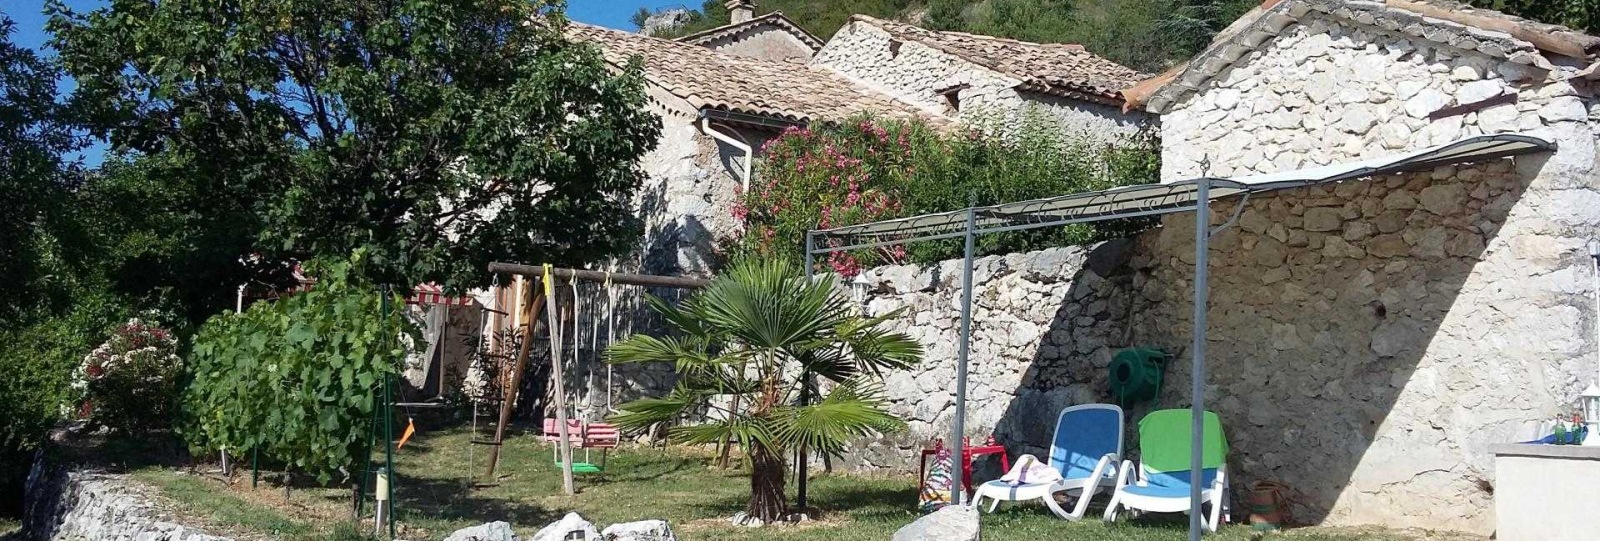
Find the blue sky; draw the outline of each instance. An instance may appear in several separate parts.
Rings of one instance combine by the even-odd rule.
[[[628,20],[639,7],[654,9],[688,5],[698,8],[699,2],[675,0],[569,0],[568,16],[577,21],[631,31],[636,29]],[[44,30],[46,19],[42,12],[46,0],[6,0],[0,11],[16,22],[16,31],[11,38],[19,45],[37,49],[43,46],[50,36]],[[91,166],[98,165],[103,159],[106,145],[98,143],[81,154],[85,163]],[[106,5],[104,0],[65,0],[65,4],[76,10],[87,11]],[[69,80],[62,87],[63,92],[69,91],[72,87]]]

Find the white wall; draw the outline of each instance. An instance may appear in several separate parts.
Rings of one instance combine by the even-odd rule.
[[[707,42],[705,46],[720,52],[775,61],[803,64],[811,59],[815,51],[803,41],[788,31],[770,24],[765,24],[732,35]]]
[[[1212,355],[1220,369],[1212,383],[1225,424],[1250,427],[1248,441],[1237,440],[1242,470],[1312,492],[1316,516],[1331,523],[1454,528],[1486,533],[1494,528],[1489,488],[1494,475],[1487,445],[1520,437],[1528,421],[1565,412],[1595,369],[1593,290],[1585,243],[1600,235],[1600,186],[1595,179],[1595,135],[1589,120],[1594,101],[1586,84],[1547,81],[1544,73],[1475,53],[1439,47],[1312,13],[1163,116],[1163,179],[1265,173],[1396,154],[1483,133],[1520,132],[1555,141],[1559,152],[1481,165],[1454,167],[1255,199],[1213,268]],[[1153,283],[1166,284],[1159,296],[1184,296],[1192,217],[1168,217],[1162,243],[1177,251],[1149,262]],[[1427,115],[1448,105],[1472,103],[1502,92],[1516,93],[1520,102],[1431,121]],[[1162,313],[1176,321],[1187,319],[1188,308],[1169,303]],[[1289,446],[1263,454],[1250,451],[1280,442]],[[1135,334],[1162,335],[1154,324]],[[1351,408],[1346,397],[1367,397]]]

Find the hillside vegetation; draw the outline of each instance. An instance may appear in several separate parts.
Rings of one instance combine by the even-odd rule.
[[[1261,2],[1254,0],[758,0],[758,14],[779,11],[825,41],[854,14],[911,21],[931,29],[968,32],[1044,43],[1077,43],[1102,56],[1146,72],[1158,72],[1183,61],[1203,49],[1214,34]],[[1475,6],[1497,9],[1536,20],[1560,24],[1593,33],[1600,28],[1600,0],[1468,0]],[[658,36],[678,37],[729,23],[724,0],[705,0],[700,9],[692,11],[690,23]],[[642,9],[634,23],[639,24],[650,13]]]

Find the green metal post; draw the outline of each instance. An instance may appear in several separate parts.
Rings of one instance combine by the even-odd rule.
[[[386,375],[384,379],[384,393],[385,399],[384,406],[386,450],[385,471],[389,478],[386,497],[389,506],[387,515],[388,523],[389,539],[396,538],[394,486],[398,480],[394,467],[393,407],[392,390],[392,375]]]
[[[257,488],[259,477],[259,448],[252,448],[252,483],[251,485],[252,489]]]
[[[383,381],[384,391],[383,395],[384,429],[386,445],[385,470],[389,478],[386,495],[389,506],[387,515],[389,539],[393,540],[396,536],[395,515],[395,501],[393,497],[393,488],[398,480],[394,467],[393,407],[394,401],[392,396],[393,374],[386,374]],[[386,321],[389,316],[390,288],[385,284],[381,301],[382,319]],[[385,345],[391,345],[392,336],[385,335],[384,341]]]

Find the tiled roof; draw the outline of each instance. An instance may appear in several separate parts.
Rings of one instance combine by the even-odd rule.
[[[868,113],[891,118],[921,118],[939,120],[938,116],[868,88],[827,69],[808,65],[777,62],[716,52],[701,46],[571,22],[567,31],[573,38],[598,44],[609,62],[621,65],[633,56],[641,57],[649,80],[698,107],[780,118],[793,122],[838,121],[860,113]]]
[[[1535,22],[1487,9],[1473,9],[1448,0],[1265,0],[1262,4],[1219,33],[1208,48],[1188,61],[1125,90],[1126,108],[1140,108],[1159,113],[1200,89],[1213,77],[1257,49],[1264,46],[1285,29],[1300,23],[1309,14],[1339,18],[1459,49],[1475,51],[1493,57],[1550,70],[1556,67],[1544,56],[1544,52],[1576,58],[1585,64],[1593,63],[1594,52],[1600,49],[1600,39],[1557,26]],[[1588,72],[1593,73],[1600,64],[1593,64]]]
[[[851,18],[887,31],[897,39],[916,42],[945,52],[984,67],[1024,81],[1020,89],[1099,101],[1121,102],[1120,90],[1149,76],[1088,52],[1079,44],[1041,44],[958,32],[932,31],[909,24],[885,20],[863,15],[856,15]]]
[[[814,51],[820,49],[824,43],[818,38],[805,30],[783,15],[781,11],[775,11],[744,22],[726,25],[706,30],[677,38],[677,41],[698,45],[703,45],[711,41],[736,34],[763,25],[771,25],[788,32],[807,45]]]

